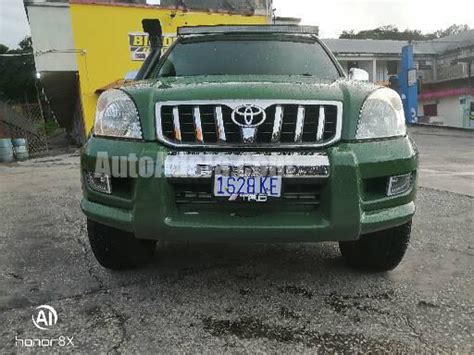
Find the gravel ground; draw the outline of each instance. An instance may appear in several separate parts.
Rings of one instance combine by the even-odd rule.
[[[474,249],[472,236],[474,199],[470,196],[421,187],[419,191],[411,244],[403,263],[393,272],[374,274],[357,272],[345,266],[335,243],[283,245],[225,244],[159,244],[154,262],[142,269],[124,272],[111,272],[100,267],[91,254],[85,230],[85,220],[79,208],[80,188],[77,156],[64,155],[0,167],[0,271],[0,354],[28,350],[14,345],[17,339],[73,336],[74,347],[63,349],[85,353],[96,352],[212,352],[369,352],[473,352],[474,287],[472,278]],[[35,307],[44,304],[54,306],[60,319],[53,329],[42,331],[35,328],[31,320]],[[43,351],[62,350],[56,346]]]

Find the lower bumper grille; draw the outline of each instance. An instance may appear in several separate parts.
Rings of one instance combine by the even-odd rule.
[[[281,198],[277,198],[263,203],[253,202],[241,202],[229,201],[225,198],[220,198],[213,196],[212,182],[207,179],[197,179],[193,181],[182,181],[188,179],[181,179],[172,183],[174,189],[175,203],[178,210],[190,212],[197,212],[201,209],[211,209],[222,210],[222,208],[233,211],[238,211],[245,210],[263,212],[282,208],[293,211],[311,211],[317,209],[320,204],[320,197],[322,189],[324,185],[310,181],[283,181]]]

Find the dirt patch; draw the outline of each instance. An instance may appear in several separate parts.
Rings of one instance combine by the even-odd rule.
[[[254,317],[245,317],[233,320],[226,319],[222,320],[217,320],[210,317],[203,318],[204,329],[214,336],[219,337],[227,336],[231,335],[243,339],[265,338],[281,342],[288,342],[301,343],[308,347],[314,348],[318,351],[331,352],[350,352],[352,353],[361,351],[368,352],[372,351],[389,352],[401,352],[408,351],[409,347],[405,344],[394,340],[376,340],[364,337],[360,334],[338,334],[320,333],[302,328],[295,328],[274,324],[268,324]]]
[[[304,297],[310,299],[313,297],[313,292],[304,288],[292,285],[288,285],[286,286],[282,286],[278,287],[278,290],[283,293],[286,293],[294,295],[299,295]]]

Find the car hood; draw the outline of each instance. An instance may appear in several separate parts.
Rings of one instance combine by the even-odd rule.
[[[346,79],[332,81],[310,77],[300,76],[196,76],[192,77],[184,77],[164,78],[157,80],[149,80],[130,84],[122,87],[132,95],[137,94],[137,90],[145,90],[153,96],[153,101],[210,100],[221,100],[238,99],[247,100],[254,99],[316,100],[328,100],[345,101],[346,97],[354,92],[364,95],[376,88],[371,84],[351,81]]]

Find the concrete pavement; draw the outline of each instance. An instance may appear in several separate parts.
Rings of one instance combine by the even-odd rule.
[[[411,132],[418,145],[421,156],[420,185],[412,238],[406,257],[398,268],[389,273],[371,274],[354,271],[344,264],[335,243],[283,245],[164,244],[159,246],[153,263],[141,269],[124,272],[111,272],[100,267],[91,254],[85,228],[85,219],[79,208],[80,192],[78,157],[66,155],[0,166],[0,353],[25,352],[18,340],[62,336],[73,337],[74,348],[47,347],[44,351],[59,351],[129,353],[208,352],[212,353],[271,352],[443,352],[473,352],[474,285],[472,281],[474,248],[472,236],[474,203],[472,196],[472,140],[468,137],[455,137],[450,133],[437,134],[417,128]],[[58,323],[48,331],[40,331],[31,323],[35,307],[44,304],[52,305],[58,312]],[[443,171],[451,171],[453,176],[445,175]]]
[[[474,131],[467,131],[425,126],[410,127],[409,132],[419,148],[420,156],[419,179],[419,185],[422,186],[474,196]]]

